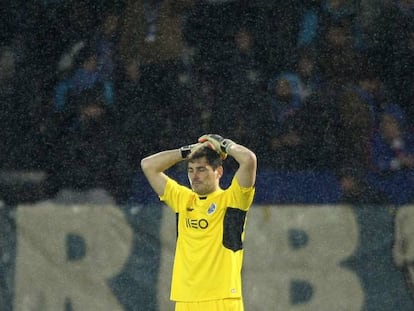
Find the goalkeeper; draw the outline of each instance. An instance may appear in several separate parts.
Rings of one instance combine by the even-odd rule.
[[[142,159],[141,166],[151,186],[163,202],[177,214],[177,237],[170,297],[175,303],[175,311],[243,311],[242,286],[241,274],[243,258],[243,244],[246,215],[254,199],[257,162],[255,154],[244,146],[215,134],[208,134],[200,137],[197,143],[179,148],[160,152]],[[191,189],[178,183],[165,174],[166,170],[183,160],[187,161],[187,172]],[[223,190],[219,183],[224,172],[222,162],[228,156],[233,157],[238,164],[238,168],[229,187]]]

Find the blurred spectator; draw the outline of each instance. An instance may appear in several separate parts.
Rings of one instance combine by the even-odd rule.
[[[358,4],[354,2],[346,0],[321,0],[321,8],[322,16],[324,21],[329,20],[334,20],[339,21],[341,20],[355,17],[357,12],[357,8]]]
[[[294,73],[290,72],[283,72],[270,81],[269,86],[271,94],[272,103],[272,107],[274,111],[277,122],[282,125],[291,117],[298,113],[303,104],[303,100],[301,96],[301,90],[302,84],[300,79],[298,75]]]
[[[234,26],[236,29],[231,37],[230,46],[228,50],[225,64],[228,74],[225,75],[226,80],[229,80],[230,85],[234,90],[236,95],[240,91],[244,91],[251,88],[257,88],[258,84],[263,83],[263,77],[260,66],[258,62],[257,55],[256,39],[252,30],[245,26],[239,25],[241,26]]]
[[[269,133],[266,140],[270,142],[268,153],[268,166],[278,169],[311,169],[317,167],[325,167],[330,165],[326,162],[327,152],[331,147],[331,130],[329,127],[330,116],[328,110],[323,110],[325,101],[321,99],[320,94],[316,94],[304,101],[301,97],[301,82],[298,76],[293,73],[282,73],[269,83],[269,89],[271,96],[271,108],[266,114],[271,117],[265,122],[269,128]],[[322,136],[317,137],[318,134]]]
[[[59,33],[58,37],[59,39],[59,50],[62,52],[77,43],[84,40],[88,41],[94,36],[95,30],[99,24],[99,19],[101,15],[99,13],[98,5],[93,5],[87,1],[81,1],[67,0],[64,5],[61,4],[54,8],[55,13],[58,24],[56,26]]]
[[[142,76],[140,62],[135,58],[131,59],[127,59],[125,63],[121,63],[119,67],[116,83],[117,99],[116,111],[119,116],[118,121],[119,129],[123,136],[123,142],[127,150],[128,163],[131,168],[138,169],[139,164],[137,160],[141,158],[151,150],[152,133],[148,131],[148,117],[150,110],[149,104],[144,97],[145,93],[142,83],[141,76]]]
[[[218,105],[220,105],[214,83],[211,76],[201,68],[199,68],[197,73],[194,77],[191,89],[191,99],[188,101],[191,106],[192,113],[187,116],[190,126],[187,130],[191,132],[189,135],[197,138],[198,133],[213,132],[219,132],[221,128],[221,122],[216,122],[215,117],[216,113],[215,112]]]
[[[83,3],[76,3],[72,8],[68,9],[68,17],[62,18],[62,25],[58,26],[61,33],[60,58],[57,63],[58,80],[64,78],[73,71],[76,66],[76,58],[79,52],[87,45],[97,53],[97,68],[100,73],[105,79],[112,80],[117,60],[117,52],[121,22],[121,8],[114,4],[111,8],[107,9],[98,6],[94,9],[99,11],[94,15],[94,10],[90,5]],[[60,9],[64,12],[66,12],[65,9]]]
[[[300,49],[298,52],[298,61],[296,67],[296,71],[302,83],[301,84],[300,93],[301,91],[301,98],[304,100],[314,93],[319,91],[320,86],[321,88],[322,79],[320,71],[320,66],[317,60],[317,54],[314,49]]]
[[[138,1],[127,1],[126,7],[125,26],[122,30],[121,37],[121,46],[122,54],[128,58],[138,58],[143,66],[154,65],[154,71],[157,67],[168,66],[173,67],[164,70],[174,69],[177,61],[179,62],[185,45],[185,41],[183,35],[183,24],[188,8],[192,6],[193,0],[180,0],[176,1],[166,0],[148,1],[140,0]]]
[[[400,103],[405,111],[408,115],[412,126],[414,125],[414,109],[413,105],[414,91],[414,13],[411,21],[404,30],[404,36],[396,47],[398,49],[392,57],[394,58],[394,63],[390,64],[392,72],[389,72],[390,76],[387,75],[387,81],[389,81],[389,86],[392,92],[393,97],[396,102]]]
[[[369,109],[372,121],[377,125],[378,123],[378,116],[387,106],[391,104],[391,99],[387,90],[384,82],[381,78],[377,69],[372,68],[370,64],[364,64],[359,72],[353,87],[358,97]]]
[[[57,48],[57,66],[56,70],[58,75],[58,79],[66,78],[68,74],[72,73],[75,61],[74,59],[81,49],[85,46],[87,42],[92,36],[97,25],[97,17],[93,15],[91,8],[87,4],[86,2],[73,1],[72,5],[67,5],[59,6],[58,10],[55,7],[56,15],[56,19],[58,19],[59,23],[56,27],[58,32],[59,44]]]
[[[117,105],[119,106],[117,110],[121,113],[121,120],[125,121],[129,116],[142,113],[145,106],[142,96],[143,94],[143,90],[141,82],[142,73],[141,70],[141,66],[139,60],[135,58],[131,58],[126,60],[122,65],[118,71],[118,75],[116,77],[116,85],[115,83],[117,94]],[[139,115],[137,118],[141,117]]]
[[[305,1],[300,8],[302,9],[300,22],[300,26],[298,34],[298,48],[302,49],[305,48],[313,47],[319,39],[319,35],[322,33],[321,29],[325,28],[325,23],[330,20],[339,21],[345,18],[353,17],[354,13],[354,5],[352,2],[345,0],[319,0],[315,1]]]
[[[359,168],[363,170],[367,170],[370,162],[370,143],[373,133],[378,126],[380,113],[392,105],[384,84],[373,65],[369,63],[369,59],[363,58],[364,61],[360,63],[361,69],[355,72],[353,77],[344,83],[343,87],[337,93],[336,99],[337,105],[337,114],[336,135],[338,139],[338,161],[341,167],[353,166],[355,163],[359,163]]]
[[[80,50],[84,48],[86,44],[84,40],[80,40],[72,45],[69,50],[64,52],[64,53],[60,58],[57,66],[58,78],[62,78],[68,75],[73,69],[76,55],[78,54]]]
[[[306,149],[303,145],[306,141],[303,140],[303,121],[301,113],[303,105],[300,95],[300,82],[298,76],[292,73],[284,73],[277,76],[269,85],[269,90],[271,95],[272,115],[274,119],[273,130],[270,139],[270,148],[272,156],[269,157],[274,160],[271,164],[272,167],[282,169],[299,169],[303,168],[303,163],[305,156]]]
[[[259,1],[257,5],[257,10],[256,25],[257,29],[259,57],[260,61],[264,66],[267,78],[271,78],[274,72],[280,72],[283,70],[291,70],[293,65],[297,60],[298,39],[301,25],[302,15],[302,2],[297,0],[291,1],[277,0],[279,1]]]
[[[137,1],[127,1],[124,26],[122,30],[120,42],[120,52],[125,59],[139,59],[140,65],[142,87],[145,91],[144,97],[147,108],[147,114],[146,118],[152,121],[147,123],[146,128],[150,133],[158,133],[158,138],[151,140],[155,151],[158,145],[169,146],[173,144],[182,131],[187,131],[176,119],[181,114],[181,87],[179,77],[183,52],[186,46],[183,34],[183,24],[188,8],[192,6],[193,0],[166,0],[152,1],[141,0]]]
[[[257,40],[256,33],[252,29],[253,27],[249,25],[244,26],[242,23],[240,26],[236,26],[237,28],[234,34],[235,49],[232,55],[234,63],[237,68],[235,73],[232,75],[235,76],[240,72],[240,78],[244,80],[248,84],[255,86],[263,82],[263,74],[261,64],[259,64],[257,46]]]
[[[386,192],[394,203],[401,204],[412,203],[414,199],[414,137],[411,131],[406,125],[402,111],[394,106],[381,114],[379,128],[373,137],[371,147],[371,165],[370,182]]]
[[[302,49],[312,47],[317,39],[319,33],[320,28],[321,18],[320,14],[321,6],[320,1],[307,1],[301,6],[302,12],[302,16],[300,21],[298,34],[297,45],[297,49]]]
[[[318,67],[320,71],[321,83],[319,88],[325,101],[324,108],[330,110],[329,114],[334,119],[328,123],[332,125],[329,131],[333,133],[336,138],[336,151],[335,160],[339,168],[356,163],[360,163],[362,167],[367,167],[369,156],[369,140],[371,136],[373,126],[371,117],[370,108],[365,101],[355,91],[354,86],[361,70],[365,70],[361,64],[361,54],[355,45],[355,36],[352,29],[353,21],[352,15],[345,15],[340,18],[332,17],[325,21],[317,47]]]
[[[224,116],[221,129],[218,129],[218,132],[231,134],[236,139],[250,145],[256,139],[251,134],[250,128],[255,128],[259,125],[258,118],[258,109],[260,94],[263,88],[263,74],[259,63],[256,56],[256,44],[254,34],[247,26],[241,24],[239,25],[234,25],[235,30],[229,40],[226,60],[223,64],[222,69],[223,75],[220,80],[222,92],[222,97],[218,99],[220,102],[215,109],[215,113]]]
[[[67,78],[60,81],[57,84],[54,91],[54,105],[56,110],[63,110],[67,104],[67,99],[71,94],[78,95],[85,90],[94,88],[98,84],[102,84],[104,88],[105,100],[107,104],[112,105],[114,104],[114,86],[112,81],[107,79],[103,76],[101,74],[98,69],[97,58],[97,53],[94,47],[86,46],[82,48],[77,56],[77,60],[73,74]]]
[[[335,135],[337,139],[337,159],[339,167],[345,167],[358,163],[360,168],[366,170],[368,166],[370,153],[369,147],[373,129],[375,124],[370,111],[369,107],[364,100],[360,98],[353,88],[347,85],[342,91],[338,92],[336,97],[337,107],[337,119],[335,129]]]
[[[105,99],[102,86],[98,84],[94,87],[84,90],[70,97],[68,101],[68,108],[63,111],[57,111],[55,122],[50,124],[48,130],[50,135],[48,144],[53,146],[49,167],[52,183],[58,188],[69,188],[83,190],[94,188],[104,188],[118,199],[125,198],[127,186],[127,177],[128,167],[125,160],[126,156],[122,139],[119,136],[116,126],[115,114],[112,106],[108,105]],[[69,127],[66,120],[69,114],[71,121]]]
[[[372,148],[372,160],[373,168],[379,173],[390,173],[401,170],[412,169],[414,168],[414,137],[411,131],[408,131],[405,125],[402,112],[392,107],[392,109],[386,110],[381,114],[379,126],[379,131],[374,134]]]
[[[195,50],[194,60],[196,68],[202,68],[205,74],[208,68],[208,73],[218,85],[220,84],[226,74],[224,68],[227,64],[228,53],[230,49],[234,48],[233,29],[235,25],[240,25],[240,21],[238,18],[238,13],[242,15],[243,20],[247,21],[251,19],[247,12],[243,11],[243,4],[232,1],[220,1],[212,2],[211,1],[195,1],[195,3],[188,12],[185,19],[183,33],[186,43]]]
[[[359,6],[357,2],[345,0],[319,0],[317,1],[306,1],[302,6],[302,14],[298,38],[298,49],[311,48],[315,46],[320,38],[319,36],[323,33],[323,29],[331,22],[339,23],[346,20],[352,20],[350,28],[355,39],[354,45],[361,50],[365,48],[365,42],[363,42],[363,35],[359,18],[358,20]]]
[[[366,27],[367,36],[372,43],[372,50],[370,56],[376,63],[381,70],[381,78],[387,83],[395,102],[401,103],[404,109],[409,110],[411,115],[413,115],[411,107],[408,102],[412,95],[411,91],[414,80],[412,72],[414,64],[413,58],[414,50],[413,38],[414,24],[414,0],[394,0],[382,3],[376,10],[378,13]]]
[[[98,24],[99,16],[101,16],[101,4],[96,4],[89,1],[83,1],[65,0],[63,1],[54,1],[38,2],[28,1],[23,10],[27,21],[24,23],[27,24],[26,37],[30,42],[31,53],[35,66],[32,71],[36,78],[34,79],[41,81],[42,85],[40,89],[44,97],[49,96],[58,79],[66,78],[64,72],[58,70],[64,70],[66,66],[70,66],[70,59],[63,57],[65,55],[76,54],[76,45],[83,40],[88,41],[93,35]]]
[[[317,49],[319,60],[320,69],[324,80],[328,79],[332,81],[338,81],[339,84],[343,84],[343,80],[350,80],[354,76],[358,69],[360,55],[355,46],[355,38],[351,28],[352,24],[352,19],[341,19],[340,21],[332,20],[328,20],[326,26],[322,29],[322,33],[318,42]]]
[[[97,50],[97,69],[103,79],[113,81],[114,77],[115,69],[118,58],[118,44],[120,33],[120,15],[116,14],[116,12],[105,13],[105,16],[98,29],[93,40]]]

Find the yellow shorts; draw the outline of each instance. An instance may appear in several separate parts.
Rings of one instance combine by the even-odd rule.
[[[230,299],[213,300],[209,301],[193,302],[176,302],[175,307],[175,311],[244,311],[244,308],[242,299],[236,298],[228,298]]]

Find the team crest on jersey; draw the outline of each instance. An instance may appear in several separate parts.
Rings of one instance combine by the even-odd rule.
[[[213,214],[216,210],[217,207],[215,203],[212,203],[208,209],[207,212],[208,216],[209,215]]]

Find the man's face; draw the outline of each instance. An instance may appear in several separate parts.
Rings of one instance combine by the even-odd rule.
[[[215,170],[210,166],[205,158],[200,158],[188,163],[188,169],[187,167],[188,177],[193,191],[200,195],[206,195],[213,192],[219,188],[219,180],[222,175],[223,170],[222,167],[219,167]]]

